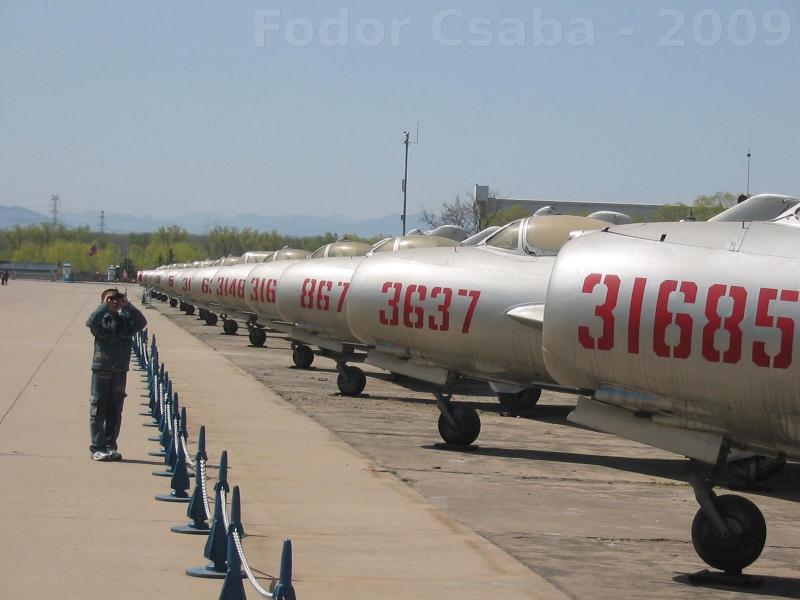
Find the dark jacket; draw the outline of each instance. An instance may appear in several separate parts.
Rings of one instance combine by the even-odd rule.
[[[95,337],[92,369],[108,371],[128,371],[132,346],[132,337],[146,326],[147,322],[144,316],[137,308],[130,304],[115,314],[109,311],[106,305],[102,304],[91,314],[86,323]]]

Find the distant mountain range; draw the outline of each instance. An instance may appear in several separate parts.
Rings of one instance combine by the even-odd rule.
[[[297,236],[318,235],[330,232],[340,234],[346,233],[364,237],[399,234],[401,230],[400,215],[390,215],[380,218],[359,220],[345,216],[271,216],[246,213],[233,216],[209,213],[195,213],[172,218],[165,218],[149,216],[137,216],[106,211],[105,216],[105,230],[113,233],[152,232],[161,227],[176,225],[194,234],[203,234],[217,226],[235,227],[241,229],[248,227],[260,231],[278,230],[279,234]],[[0,230],[47,221],[49,216],[21,207],[0,205]],[[61,223],[68,227],[87,226],[94,230],[99,229],[99,214],[89,215],[65,213],[60,216]],[[422,212],[408,215],[407,229],[428,228],[421,222]]]

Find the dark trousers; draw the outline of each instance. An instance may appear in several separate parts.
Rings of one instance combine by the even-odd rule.
[[[126,385],[127,372],[119,372],[92,370],[92,376],[90,406],[90,433],[91,439],[90,452],[101,451],[108,449],[117,449],[117,438],[120,432]]]

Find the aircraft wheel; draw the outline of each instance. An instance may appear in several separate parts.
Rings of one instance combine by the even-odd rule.
[[[267,337],[266,333],[262,330],[254,327],[249,330],[249,339],[251,344],[256,347],[264,347]]]
[[[350,366],[344,366],[337,378],[337,386],[342,394],[348,396],[357,396],[362,393],[366,384],[366,377],[362,370],[356,367]]]
[[[293,350],[292,358],[296,367],[303,369],[307,369],[312,365],[315,356],[313,351],[308,346],[302,345],[297,345]]]
[[[179,310],[183,312],[186,312],[186,305],[183,301],[179,301],[178,304]]]
[[[194,315],[195,311],[195,305],[185,304],[185,311],[187,315]]]
[[[174,298],[170,298],[169,301],[169,305],[174,308],[174,307],[178,306],[178,300]]]
[[[218,317],[216,314],[206,311],[206,315],[205,320],[207,325],[212,326],[216,325],[218,321]]]
[[[692,540],[696,551],[702,560],[713,567],[732,574],[737,574],[754,562],[762,552],[766,539],[766,524],[762,514],[756,505],[744,497],[733,495],[723,495],[715,498],[714,503],[730,532],[727,538],[723,537],[715,528],[702,509],[698,511],[692,524]]]
[[[745,481],[748,486],[754,486],[759,482],[764,481],[776,475],[782,470],[786,463],[785,457],[770,457],[757,455],[744,459],[729,462],[727,466],[731,473],[737,477]]]
[[[208,313],[207,312],[204,308],[200,308],[198,311],[198,317],[201,319],[205,320]]]
[[[480,418],[476,410],[473,408],[457,404],[451,405],[451,412],[456,423],[455,427],[451,426],[444,414],[440,414],[438,422],[438,426],[439,432],[443,440],[449,444],[468,446],[477,439],[480,432],[481,426]]]
[[[535,407],[541,395],[541,389],[535,387],[526,389],[516,393],[497,393],[498,399],[504,409],[514,416],[526,411],[530,410]]]
[[[229,319],[225,319],[223,323],[223,330],[225,334],[230,335],[235,335],[238,330],[238,324],[235,320]]]

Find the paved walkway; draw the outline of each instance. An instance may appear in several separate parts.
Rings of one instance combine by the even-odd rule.
[[[149,474],[161,463],[146,454],[156,445],[145,440],[153,431],[141,426],[147,419],[138,415],[145,383],[139,371],[131,372],[120,448],[126,459],[121,463],[93,463],[88,456],[88,401],[91,337],[84,323],[104,286],[15,281],[0,290],[3,329],[0,344],[0,476],[3,480],[4,535],[0,548],[0,578],[5,598],[218,598],[220,583],[185,577],[184,568],[201,565],[203,538],[169,533],[169,525],[185,522],[185,506],[156,502],[152,496],[167,491],[168,480]],[[358,598],[563,598],[557,590],[500,549],[466,528],[397,479],[375,465],[227,360],[153,310],[145,311],[164,361],[189,412],[190,437],[205,423],[211,463],[223,449],[229,450],[231,484],[241,486],[247,555],[253,568],[276,575],[283,538],[293,538],[295,586],[300,599]],[[246,584],[251,599],[258,594]]]

